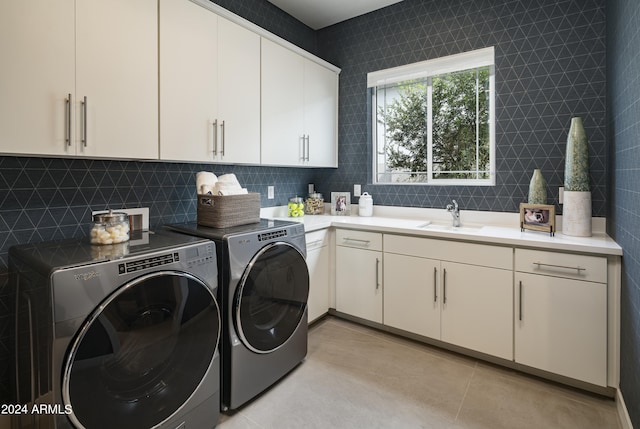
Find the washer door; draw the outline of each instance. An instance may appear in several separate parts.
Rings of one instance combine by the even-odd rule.
[[[234,303],[235,327],[244,345],[256,353],[269,353],[283,345],[292,335],[303,320],[309,292],[309,273],[304,256],[292,245],[282,242],[275,242],[264,247],[252,258],[245,271],[237,288]]]
[[[71,344],[65,362],[62,385],[63,402],[73,410],[69,417],[78,428],[151,428],[163,422],[184,404],[196,389],[209,368],[216,354],[220,331],[220,318],[218,306],[210,288],[194,276],[182,272],[164,271],[143,276],[120,288],[105,300],[84,323]]]

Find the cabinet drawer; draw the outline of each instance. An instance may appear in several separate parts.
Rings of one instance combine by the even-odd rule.
[[[384,248],[385,252],[446,261],[451,261],[508,270],[513,270],[513,250],[509,247],[460,242],[385,234],[384,239]]]
[[[515,258],[515,265],[516,271],[537,274],[566,278],[583,280],[603,283],[607,283],[607,261],[605,257],[577,255],[567,253],[551,252],[536,250],[520,249],[516,249]]]
[[[382,233],[343,229],[336,229],[336,245],[340,246],[360,248],[364,249],[380,251],[382,250]]]
[[[306,245],[307,251],[323,247],[328,245],[329,241],[329,233],[328,229],[321,230],[310,232],[305,234]]]

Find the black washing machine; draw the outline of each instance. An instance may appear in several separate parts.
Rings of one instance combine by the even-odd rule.
[[[222,314],[222,334],[221,343],[222,365],[222,396],[221,409],[225,411],[237,408],[256,396],[287,374],[305,358],[307,351],[307,303],[309,291],[309,273],[306,261],[306,250],[304,224],[294,222],[261,219],[259,223],[219,229],[202,226],[193,223],[165,225],[169,229],[213,240],[216,245],[219,263],[219,298]]]
[[[219,416],[220,385],[218,343],[221,326],[217,295],[217,267],[215,246],[209,241],[165,231],[143,233],[126,243],[108,246],[93,246],[86,240],[67,240],[12,247],[9,252],[11,273],[16,289],[15,328],[15,394],[22,411],[14,419],[15,427],[52,428],[154,428],[169,429],[210,428],[216,426]]]

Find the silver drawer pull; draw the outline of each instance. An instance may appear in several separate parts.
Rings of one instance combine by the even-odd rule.
[[[588,269],[578,266],[574,266],[576,267],[570,266],[565,266],[552,264],[548,264],[539,262],[533,262],[533,265],[537,265],[539,269],[543,267],[548,267],[564,269],[573,270],[577,270],[578,274],[582,271],[586,271]]]
[[[305,245],[308,247],[312,247],[323,243],[324,240],[323,239],[319,239],[310,242]]]
[[[348,242],[346,241],[360,243],[364,245],[369,245],[371,241],[370,240],[366,240],[351,238],[346,237],[342,239],[344,240],[342,241]]]

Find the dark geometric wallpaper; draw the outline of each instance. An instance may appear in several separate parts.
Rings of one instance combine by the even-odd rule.
[[[608,102],[609,134],[612,176],[610,210],[611,227],[609,233],[624,250],[622,278],[621,307],[621,390],[634,427],[640,427],[640,50],[640,3],[636,0],[612,0],[607,3],[608,29],[607,49],[608,57]]]
[[[606,129],[605,106],[606,99],[605,0],[405,0],[394,5],[318,31],[318,55],[341,67],[339,107],[339,170],[328,172],[324,191],[339,190],[351,191],[356,182],[372,195],[376,204],[402,206],[443,207],[454,197],[464,209],[516,212],[519,203],[527,200],[529,182],[534,169],[541,168],[548,185],[549,203],[557,204],[558,190],[564,179],[564,152],[571,116],[582,116],[590,143],[591,184],[594,216],[605,216],[606,198]],[[463,187],[412,185],[371,185],[371,151],[369,146],[370,110],[367,105],[366,76],[369,72],[481,48],[495,45],[496,75],[496,186]]]

